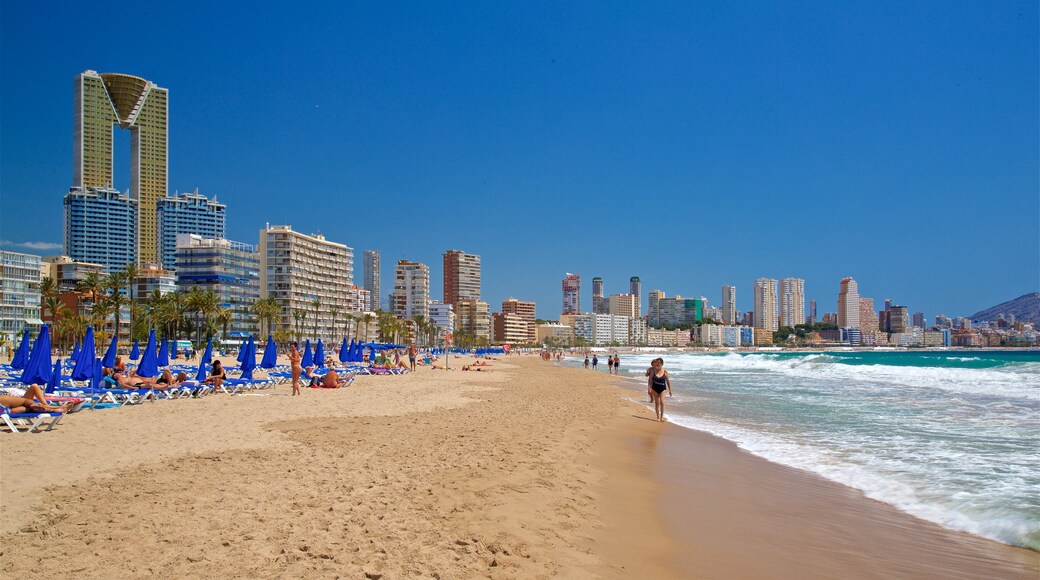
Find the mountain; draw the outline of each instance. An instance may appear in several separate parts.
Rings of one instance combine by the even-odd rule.
[[[1040,292],[1033,292],[978,312],[967,318],[978,321],[997,320],[999,314],[1004,314],[1006,318],[1008,314],[1014,314],[1016,321],[1031,322],[1035,325],[1040,325]]]

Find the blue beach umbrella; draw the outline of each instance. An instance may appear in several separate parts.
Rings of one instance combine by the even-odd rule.
[[[364,358],[363,348],[360,342],[355,344],[353,355],[353,362],[359,363],[363,362]]]
[[[113,335],[112,340],[102,360],[102,365],[107,368],[113,368],[115,365],[115,361],[117,350],[117,335]]]
[[[246,353],[241,364],[242,371],[241,376],[242,379],[252,380],[254,378],[252,374],[257,365],[255,358],[256,350],[255,343],[251,335],[249,341],[246,346],[245,351]]]
[[[143,351],[140,362],[136,371],[138,375],[145,377],[155,377],[159,375],[156,352],[156,339],[154,330],[150,330],[147,344]]]
[[[157,356],[156,363],[158,367],[165,367],[169,366],[169,357],[168,342],[166,338],[164,338],[159,349]]]
[[[73,381],[87,381],[92,377],[95,354],[94,339],[94,330],[92,326],[89,326],[86,331],[81,348],[77,356],[74,356],[74,365],[71,376]]]
[[[128,357],[132,360],[136,360],[140,358],[140,352],[139,341],[135,340],[134,344]]]
[[[212,362],[213,356],[213,345],[212,338],[208,339],[206,348],[202,356],[201,362],[205,364]]]
[[[178,356],[177,357],[178,353],[176,346],[176,342],[170,349],[170,360],[177,360]]]
[[[51,363],[51,344],[48,325],[44,324],[32,347],[28,360],[19,381],[26,385],[35,384],[46,384],[51,377],[52,370]]]
[[[51,377],[46,386],[45,393],[50,394],[55,392],[60,386],[62,369],[60,359],[55,362]]]
[[[95,359],[93,366],[93,375],[91,380],[91,384],[92,388],[97,389],[101,388],[103,380],[102,364],[100,359]]]
[[[348,338],[344,337],[339,351],[338,358],[341,363],[345,363],[349,361],[350,351],[352,345],[348,345],[347,339]]]
[[[238,355],[235,360],[240,364],[242,364],[244,360],[247,355],[246,351],[247,343],[243,342],[240,347]]]
[[[324,367],[325,363],[325,356],[324,347],[322,339],[318,339],[317,345],[315,349],[314,358],[314,365],[317,367]]]
[[[30,341],[29,330],[25,329],[23,332],[22,338],[11,362],[11,369],[18,370],[24,369],[29,357]]]
[[[75,363],[79,358],[81,350],[80,345],[80,340],[76,340],[74,344],[73,350],[71,356],[70,355],[71,360]]]
[[[277,346],[272,335],[269,334],[266,344],[263,358],[259,367],[267,369],[275,368],[277,363]]]
[[[207,379],[207,368],[206,370],[207,363],[203,361],[200,361],[195,379],[196,381],[201,383]]]
[[[301,366],[305,369],[310,366],[314,364],[312,351],[311,351],[309,338],[307,339],[301,361]]]

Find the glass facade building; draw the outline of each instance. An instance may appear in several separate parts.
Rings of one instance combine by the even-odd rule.
[[[24,329],[29,328],[34,335],[38,332],[41,324],[41,257],[34,255],[4,251],[0,251],[0,339],[11,343],[19,339]]]
[[[177,237],[176,252],[176,282],[178,290],[185,292],[199,286],[203,291],[212,290],[218,295],[221,307],[232,311],[232,319],[228,326],[228,338],[233,340],[245,338],[258,331],[258,319],[249,309],[260,296],[260,260],[255,248],[251,245],[222,239],[205,238],[197,235],[182,234]]]
[[[113,189],[101,189],[73,187],[64,197],[64,252],[74,261],[103,265],[109,273],[121,270],[126,264],[138,262],[137,245],[137,235],[139,208],[138,202],[130,196]]]
[[[160,234],[160,258],[162,267],[169,270],[176,270],[176,255],[178,236],[184,234],[192,234],[208,239],[221,239],[225,238],[226,205],[219,203],[216,198],[208,199],[197,190],[193,193],[175,194],[161,198],[157,204],[157,216]]]

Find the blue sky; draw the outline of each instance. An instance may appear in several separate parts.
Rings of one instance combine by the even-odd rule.
[[[662,2],[644,3],[301,3],[288,10],[282,3],[48,4],[4,1],[0,8],[0,232],[4,248],[50,255],[62,240],[62,197],[72,182],[72,77],[85,69],[140,75],[170,90],[170,189],[215,195],[229,206],[229,238],[254,243],[265,222],[317,232],[356,249],[382,249],[384,289],[392,286],[392,264],[402,257],[431,264],[433,298],[441,298],[441,253],[453,247],[482,255],[484,296],[495,307],[508,296],[537,301],[539,317],[554,317],[560,310],[560,281],[566,271],[583,274],[583,306],[591,307],[591,277],[603,276],[608,293],[627,291],[628,277],[641,275],[644,288],[720,301],[722,284],[736,284],[739,309],[751,308],[751,282],[758,277],[802,277],[820,312],[834,311],[840,278],[854,276],[863,296],[891,299],[927,314],[963,315],[1040,288],[1040,187],[1038,13],[1036,2],[797,3]],[[129,187],[128,161],[117,160],[117,187]],[[122,133],[116,150],[129,151],[129,135]]]

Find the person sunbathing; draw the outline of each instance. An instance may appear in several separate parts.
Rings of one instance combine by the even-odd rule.
[[[208,378],[202,383],[207,384],[211,384],[219,388],[226,379],[226,373],[222,367],[220,360],[213,360],[211,372]]]
[[[488,372],[492,372],[492,370],[485,368],[480,368],[487,365],[477,365],[472,365],[462,366],[462,371]]]
[[[346,380],[340,380],[339,375],[335,370],[330,369],[328,373],[323,377],[321,386],[324,388],[340,388],[346,385]]]
[[[0,405],[8,408],[12,414],[31,413],[46,413],[55,412],[66,413],[72,406],[73,402],[67,402],[61,405],[54,405],[41,403],[37,402],[30,398],[7,395],[0,395]]]
[[[44,390],[36,384],[32,384],[25,388],[15,387],[8,387],[0,388],[0,395],[11,396],[32,400],[36,400],[45,405],[51,404],[46,397]]]
[[[126,374],[126,364],[122,361],[121,356],[116,356],[114,365],[112,369],[114,373],[119,373]]]

